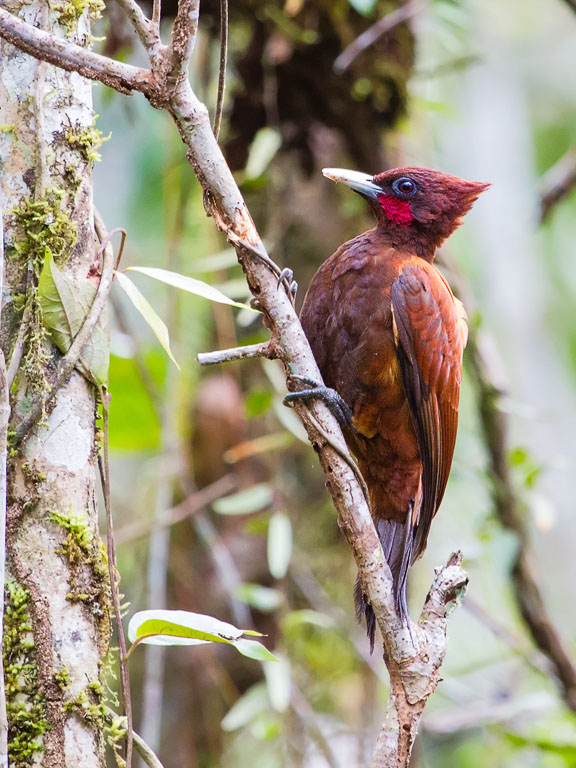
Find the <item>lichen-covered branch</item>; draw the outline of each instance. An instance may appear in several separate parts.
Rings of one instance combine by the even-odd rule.
[[[130,93],[134,90],[146,92],[150,75],[147,70],[110,59],[78,45],[32,26],[0,7],[0,36],[31,56],[71,72],[76,72],[89,79],[98,80],[122,93]]]
[[[0,180],[0,198],[3,202],[5,273],[0,340],[6,358],[21,343],[16,359],[19,363],[11,389],[1,386],[3,396],[9,394],[13,420],[20,424],[32,402],[39,402],[42,424],[35,424],[24,444],[10,453],[7,495],[7,568],[4,640],[10,762],[11,766],[38,765],[49,768],[71,765],[96,768],[105,766],[103,699],[105,695],[100,680],[102,663],[108,651],[110,635],[110,600],[105,554],[99,537],[95,487],[95,389],[79,371],[70,369],[47,409],[49,378],[62,359],[42,320],[38,281],[49,253],[68,283],[81,290],[96,259],[92,216],[91,153],[94,117],[90,84],[76,73],[40,64],[5,40],[0,40],[0,124],[11,129],[0,133],[0,153],[3,165]],[[31,25],[36,22],[58,31],[61,19],[56,9],[39,0],[22,5],[21,12],[32,24],[2,11],[3,17],[51,48],[53,36]],[[87,10],[66,22],[69,39],[61,41],[67,52],[79,48],[73,41],[89,39],[90,29]]]

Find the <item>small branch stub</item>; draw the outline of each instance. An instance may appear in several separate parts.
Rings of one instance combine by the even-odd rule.
[[[277,359],[278,353],[273,343],[270,341],[263,343],[243,346],[210,352],[197,354],[197,359],[201,366],[206,366],[246,359],[260,358]]]

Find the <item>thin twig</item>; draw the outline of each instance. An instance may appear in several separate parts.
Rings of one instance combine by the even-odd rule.
[[[313,609],[328,616],[337,626],[341,627],[347,638],[353,645],[358,655],[381,683],[386,686],[388,681],[385,675],[382,661],[370,653],[365,634],[359,631],[358,625],[350,622],[350,617],[340,606],[336,605],[306,563],[304,558],[298,555],[297,550],[293,555],[289,570],[289,575],[291,579]]]
[[[557,704],[555,699],[551,694],[539,693],[520,697],[508,698],[501,695],[488,700],[476,700],[468,706],[460,706],[436,712],[426,716],[423,724],[425,732],[439,736],[448,736],[460,733],[465,730],[477,730],[485,726],[496,725],[500,728],[506,727],[507,723],[516,721],[525,722],[538,718],[540,720],[548,713],[557,710]]]
[[[166,59],[169,63],[170,68],[167,74],[167,85],[177,88],[180,83],[187,79],[190,60],[194,47],[198,28],[199,6],[199,0],[179,0],[177,14],[173,24],[171,41],[166,53]]]
[[[134,745],[136,750],[142,759],[149,768],[165,768],[154,752],[142,738],[139,734],[134,731],[132,733]]]
[[[157,458],[154,506],[154,522],[156,523],[149,541],[146,576],[147,596],[148,605],[154,609],[165,609],[167,601],[168,564],[170,549],[170,528],[164,524],[166,515],[173,502],[177,445],[177,436],[175,432],[173,403],[175,399],[176,376],[175,367],[171,366],[168,371],[165,389],[161,423],[162,444],[160,454]],[[160,745],[164,691],[164,676],[166,649],[161,646],[148,645],[145,650],[144,669],[141,700],[142,704],[142,716],[140,726],[143,737],[154,749],[158,749]],[[168,326],[173,338],[173,323]]]
[[[269,341],[266,342],[210,352],[197,354],[197,359],[201,366],[205,366],[240,360],[264,357],[270,359],[277,359],[278,355],[274,345]]]
[[[424,9],[427,4],[427,0],[412,0],[383,17],[357,37],[334,61],[333,68],[337,74],[342,74],[351,64],[358,55],[372,45],[384,35],[400,24],[407,21]]]
[[[549,676],[552,671],[550,661],[539,651],[535,651],[519,638],[509,629],[495,618],[490,612],[468,595],[463,603],[463,607],[478,621],[484,625],[497,637],[503,641],[531,667],[542,674]]]
[[[540,224],[544,223],[550,215],[557,204],[563,200],[576,186],[576,149],[571,149],[545,174],[541,186],[540,211]]]
[[[576,13],[576,0],[564,0],[567,6],[568,5],[570,9]]]
[[[177,399],[178,381],[175,366],[170,366],[167,373],[160,415],[161,447],[157,462],[154,508],[154,519],[158,524],[150,535],[147,560],[147,598],[149,606],[155,609],[166,608],[170,545],[170,530],[163,523],[173,502],[174,489],[178,467],[178,437],[174,413],[174,403]],[[142,717],[140,726],[143,738],[155,749],[159,749],[161,737],[166,649],[161,646],[146,646],[142,690]],[[168,250],[166,266],[176,272],[180,271],[180,251],[190,197],[191,185],[185,184],[180,189]],[[173,344],[177,350],[180,307],[180,299],[178,295],[169,304],[166,325]]]
[[[228,52],[228,28],[229,24],[228,15],[228,0],[220,0],[220,53],[219,66],[218,87],[213,130],[216,140],[219,140],[223,110]]]
[[[145,49],[149,51],[154,42],[153,19],[152,22],[147,18],[139,4],[133,0],[115,0],[118,4],[125,12]]]
[[[15,344],[14,345],[7,372],[7,385],[10,390],[18,373],[25,349],[27,336],[30,324],[32,311],[32,301],[26,301]],[[26,279],[26,295],[28,296],[30,290],[32,290],[32,270],[28,268]]]
[[[103,256],[100,282],[93,302],[79,331],[66,354],[61,359],[56,376],[50,384],[50,392],[44,396],[44,404],[41,395],[34,400],[26,417],[14,425],[13,445],[17,446],[37,424],[40,418],[44,407],[50,404],[59,390],[73,371],[100,318],[103,311],[106,306],[113,279],[114,255],[111,247],[105,247]]]
[[[160,36],[161,9],[161,0],[153,0],[153,11],[151,21],[153,25],[157,31],[158,37]]]
[[[340,764],[333,751],[329,741],[324,734],[319,724],[319,715],[312,707],[303,693],[296,685],[292,685],[291,692],[291,707],[298,719],[303,730],[308,733],[311,738],[316,744],[317,748],[324,758],[329,768],[337,768]]]
[[[116,625],[119,649],[120,686],[123,708],[127,723],[125,760],[127,768],[131,768],[131,764],[133,740],[133,720],[130,681],[127,659],[127,645],[122,620],[122,616],[118,586],[118,576],[111,505],[109,465],[109,428],[108,405],[106,393],[102,392],[102,406],[104,439],[103,444],[103,453],[98,458],[106,516],[106,533],[109,576],[112,602]]]
[[[132,731],[132,735],[134,747],[146,765],[150,768],[164,768],[162,763],[150,747],[136,731]],[[105,710],[107,717],[110,721],[116,720],[118,716],[114,710],[107,706],[106,705]]]
[[[129,673],[127,663],[127,648],[123,625],[118,584],[114,532],[111,502],[109,459],[109,396],[101,387],[100,396],[102,407],[103,429],[103,449],[98,459],[106,517],[106,534],[109,576],[112,602],[116,624],[119,649],[120,686],[124,711],[127,721],[126,752],[126,768],[131,768],[133,720]],[[115,261],[113,249],[110,243],[110,236],[99,213],[94,211],[95,230],[103,249],[101,284],[106,272],[110,273],[110,281],[105,296],[106,301],[112,281],[112,272]]]
[[[179,523],[186,519],[195,515],[209,504],[234,490],[237,485],[237,479],[232,475],[225,475],[209,485],[193,493],[177,505],[167,510],[161,520],[138,521],[124,526],[117,531],[115,537],[117,545],[125,544],[148,535],[159,528],[170,527]]]

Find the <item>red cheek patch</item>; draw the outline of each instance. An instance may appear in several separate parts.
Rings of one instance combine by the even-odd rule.
[[[388,220],[403,226],[409,225],[413,220],[413,216],[411,210],[410,203],[405,200],[401,200],[394,196],[382,194],[378,194],[378,198],[381,208]]]

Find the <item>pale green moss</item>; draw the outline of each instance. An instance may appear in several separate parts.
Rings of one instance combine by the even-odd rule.
[[[12,212],[15,217],[15,227],[16,231],[14,248],[22,266],[33,271],[35,277],[38,278],[46,257],[51,254],[56,262],[60,264],[66,261],[70,250],[77,240],[77,230],[65,209],[65,192],[57,187],[50,187],[41,199],[24,198]]]
[[[66,667],[62,667],[58,670],[54,670],[53,675],[55,681],[60,689],[60,690],[64,691],[68,688],[70,684],[70,680],[68,671]]]
[[[77,231],[65,208],[63,191],[55,187],[51,187],[40,200],[24,199],[12,212],[15,218],[15,240],[13,253],[20,263],[23,272],[22,283],[26,283],[26,297],[24,302],[20,299],[18,305],[28,318],[25,341],[25,352],[19,374],[23,374],[32,395],[40,393],[43,400],[50,389],[46,376],[46,367],[50,359],[50,351],[37,292],[37,281],[46,257],[52,255],[59,264],[65,262],[77,238]],[[44,411],[40,422],[46,421]]]
[[[64,135],[71,148],[77,150],[80,154],[83,160],[88,164],[92,164],[101,160],[101,157],[98,151],[103,144],[110,139],[111,133],[106,136],[100,130],[95,127],[98,115],[95,115],[93,122],[91,126],[83,126],[77,122],[75,126],[70,126],[64,131]]]
[[[8,741],[9,759],[11,768],[26,768],[33,764],[35,755],[42,750],[42,735],[49,727],[46,716],[44,699],[40,692],[31,621],[29,611],[30,595],[28,591],[11,578],[6,581],[6,601],[4,619],[3,652],[7,709],[9,728]]]
[[[52,510],[49,514],[50,521],[61,527],[66,534],[61,546],[55,552],[64,556],[69,563],[69,591],[66,598],[73,602],[82,602],[90,606],[92,612],[99,622],[100,635],[101,651],[106,653],[110,631],[112,609],[108,574],[107,557],[103,543],[99,537],[95,536],[83,520],[77,516]]]
[[[105,8],[105,3],[101,0],[50,0],[50,7],[57,15],[59,24],[65,29],[67,37],[71,36],[76,30],[80,18],[86,11],[92,21],[101,18],[102,12]]]
[[[120,753],[122,740],[126,737],[126,719],[115,714],[107,705],[101,684],[97,681],[91,683],[74,698],[63,705],[63,711],[74,714],[102,734],[107,744],[112,750],[118,768],[123,768],[126,764]]]

